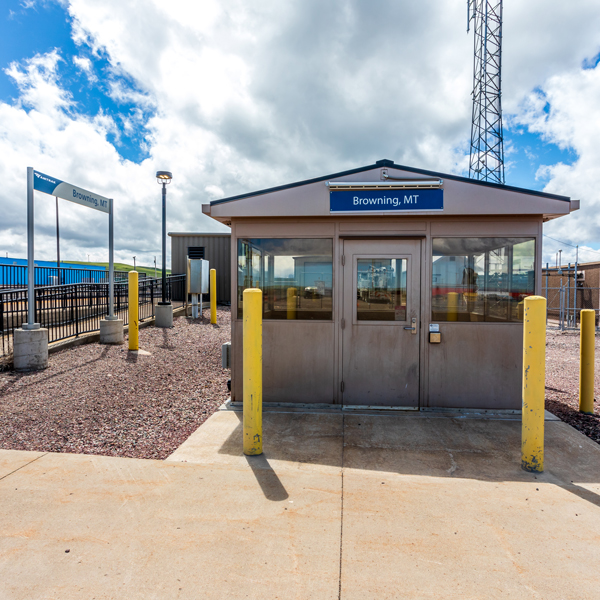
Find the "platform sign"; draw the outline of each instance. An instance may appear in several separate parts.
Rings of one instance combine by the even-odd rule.
[[[110,199],[50,176],[34,170],[34,190],[38,191],[73,202],[107,213],[110,213]]]
[[[34,272],[34,190],[67,200],[109,214],[109,309],[108,320],[114,320],[114,265],[113,200],[34,170],[32,167],[27,167],[27,228],[28,250],[28,322],[22,325],[23,329],[36,329],[40,327],[39,323],[35,323],[35,302]]]
[[[443,210],[443,189],[408,189],[366,189],[346,190],[330,190],[330,213],[341,212],[345,213],[368,212],[398,212],[421,211],[438,211]]]

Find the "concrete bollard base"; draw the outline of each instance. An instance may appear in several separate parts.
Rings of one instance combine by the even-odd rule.
[[[155,319],[155,327],[168,328],[173,327],[173,308],[172,304],[159,304],[156,306]]]
[[[42,328],[36,329],[16,329],[14,332],[14,367],[16,371],[34,371],[44,369],[48,367],[48,329]]]
[[[100,344],[123,344],[124,340],[123,319],[110,320],[104,319],[100,321]]]

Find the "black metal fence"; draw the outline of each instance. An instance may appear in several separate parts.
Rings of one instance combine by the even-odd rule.
[[[36,266],[34,270],[35,287],[43,287],[87,283],[108,283],[108,270],[100,269],[42,267]],[[15,289],[21,289],[28,286],[28,267],[21,265],[9,265],[1,264],[0,269],[0,290]],[[115,271],[115,281],[127,282],[128,271]],[[143,280],[147,277],[146,273],[140,272],[138,277]]]
[[[108,313],[108,283],[79,283],[35,288],[35,321],[49,330],[49,343],[99,330],[101,321]],[[12,352],[13,331],[27,321],[28,313],[27,289],[0,290],[0,356],[9,356]],[[161,279],[147,278],[139,280],[139,320],[143,321],[154,317],[155,306],[161,299]],[[175,309],[184,304],[186,296],[186,275],[169,275],[167,279],[167,299],[172,301]],[[124,283],[114,283],[114,314],[128,325],[128,285]]]

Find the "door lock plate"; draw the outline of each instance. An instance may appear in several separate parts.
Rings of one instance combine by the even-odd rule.
[[[412,326],[408,327],[404,327],[405,330],[410,330],[411,332],[411,334],[416,335],[417,331],[417,319],[413,317],[411,320]]]

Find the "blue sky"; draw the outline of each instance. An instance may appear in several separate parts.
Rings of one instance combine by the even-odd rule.
[[[505,137],[505,148],[506,184],[518,187],[537,190],[543,190],[548,181],[548,177],[542,174],[538,175],[538,171],[541,165],[553,165],[557,163],[572,164],[577,158],[576,152],[571,148],[560,149],[558,145],[545,141],[540,134],[532,133],[520,125],[513,128],[506,128],[504,133]]]
[[[175,0],[167,5],[157,0],[103,0],[5,0],[0,9],[0,107],[5,124],[0,132],[0,149],[16,162],[33,161],[38,169],[93,186],[109,181],[115,195],[126,198],[123,210],[130,222],[119,235],[124,258],[140,250],[148,263],[160,245],[151,225],[158,214],[153,170],[176,164],[177,176],[170,191],[172,230],[189,229],[191,221],[208,230],[218,226],[201,215],[201,204],[212,199],[371,163],[380,158],[440,171],[467,175],[472,75],[472,34],[465,34],[465,3],[425,1],[419,9],[409,2],[384,2],[389,19],[382,21],[372,9],[354,0],[333,0],[327,6],[314,0],[259,0],[251,6],[237,0]],[[578,0],[572,9],[554,1],[521,3],[506,1],[504,26],[503,97],[507,184],[579,197],[586,211],[545,226],[549,236],[593,250],[600,250],[595,164],[600,155],[594,148],[599,110],[600,8],[593,2]],[[104,252],[102,221],[87,221],[65,206],[64,244],[72,259]],[[6,207],[2,251],[23,255],[23,221],[8,197],[19,192],[18,181],[9,174],[8,190],[0,200]],[[52,255],[52,227],[39,225],[39,253]],[[549,257],[556,249],[551,239],[544,243]],[[82,169],[81,164],[94,164],[95,172]]]
[[[62,86],[68,90],[74,102],[72,111],[82,114],[94,115],[102,111],[119,122],[121,115],[130,115],[138,106],[130,102],[116,102],[107,92],[107,80],[114,80],[107,57],[101,52],[93,52],[84,45],[76,45],[72,37],[72,19],[58,2],[50,1],[34,4],[29,8],[21,1],[7,0],[8,8],[3,16],[4,20],[3,32],[7,34],[0,43],[0,64],[3,68],[10,63],[58,49],[62,59],[58,66],[58,73]],[[109,133],[108,137],[123,158],[137,162],[147,158],[148,153],[141,145],[145,131],[142,121],[133,131],[122,130],[119,137]],[[18,97],[18,87],[5,73],[0,78],[0,100],[13,103]],[[97,80],[94,85],[90,85],[88,75],[72,61],[74,57],[89,59],[92,71]],[[121,84],[135,90],[135,83],[122,75],[118,79]],[[151,112],[144,110],[144,120],[150,116]]]

